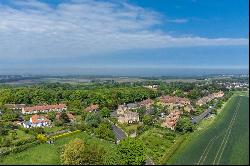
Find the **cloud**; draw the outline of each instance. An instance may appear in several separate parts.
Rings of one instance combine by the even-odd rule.
[[[132,5],[122,1],[79,0],[66,1],[55,6],[50,5],[36,0],[26,0],[22,1],[13,1],[8,5],[0,3],[0,33],[0,58],[10,58],[61,57],[69,57],[86,56],[94,54],[100,54],[123,50],[153,48],[182,47],[205,46],[230,45],[248,45],[248,39],[244,38],[220,38],[212,39],[193,36],[191,37],[175,37],[168,34],[168,33],[156,28],[156,26],[163,24],[163,17],[160,13],[137,6]],[[183,19],[171,20],[179,24],[188,21]]]
[[[180,23],[185,23],[189,21],[188,19],[174,19],[172,20],[167,20],[167,22]]]

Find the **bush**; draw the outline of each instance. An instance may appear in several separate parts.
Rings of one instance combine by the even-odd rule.
[[[129,138],[121,140],[120,144],[118,144],[118,152],[121,158],[120,159],[121,164],[128,165],[139,165],[143,164],[143,163],[146,159],[146,149],[142,141],[137,139]]]
[[[46,142],[47,141],[47,137],[46,136],[42,134],[38,134],[37,136],[37,140],[41,142]]]
[[[85,142],[84,144],[83,140],[77,138],[77,139],[71,141],[66,145],[62,155],[61,156],[61,160],[63,164],[70,165],[82,165],[85,163],[82,160],[85,148]]]
[[[50,139],[55,139],[59,138],[70,135],[81,132],[80,130],[76,130],[72,132],[65,133],[51,137]]]

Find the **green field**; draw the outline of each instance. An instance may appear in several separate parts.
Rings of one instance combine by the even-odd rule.
[[[223,164],[249,164],[249,101],[249,97],[236,93],[228,102],[224,108],[211,125],[209,125],[208,129],[198,131],[189,136],[186,142],[182,144],[180,148],[177,151],[167,163],[168,164],[187,164],[191,165],[195,164],[199,165],[208,164],[212,165]]]
[[[14,154],[11,154],[5,157],[0,159],[0,165],[21,165],[25,164],[32,165],[60,165],[60,151],[63,146],[63,145],[76,138],[80,138],[83,139],[86,144],[96,144],[104,147],[105,150],[108,151],[108,156],[113,156],[115,146],[116,145],[109,142],[95,138],[83,132],[81,132],[73,135],[61,138],[57,140],[56,140],[54,144],[49,144],[45,143],[43,144],[37,145],[22,152]],[[112,159],[108,159],[106,160],[110,160]]]

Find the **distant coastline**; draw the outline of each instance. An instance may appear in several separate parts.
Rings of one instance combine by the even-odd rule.
[[[225,68],[227,69],[219,68],[164,68],[108,68],[102,67],[104,68],[54,68],[27,69],[23,68],[19,69],[12,68],[14,69],[1,69],[0,67],[0,75],[50,75],[57,76],[55,75],[62,76],[69,75],[98,76],[116,76],[114,77],[121,76],[150,77],[155,76],[159,77],[163,76],[178,77],[189,77],[198,76],[221,75],[233,75],[237,74],[248,75],[249,73],[249,69],[247,68],[237,68],[233,69]]]

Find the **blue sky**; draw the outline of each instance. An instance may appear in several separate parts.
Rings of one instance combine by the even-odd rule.
[[[49,72],[53,68],[54,72],[76,71],[85,74],[86,69],[99,70],[105,69],[115,70],[139,68],[144,69],[162,69],[160,70],[193,68],[208,69],[248,69],[249,28],[249,0],[156,0],[131,0],[51,0],[1,0],[0,7],[0,73],[17,72]]]

